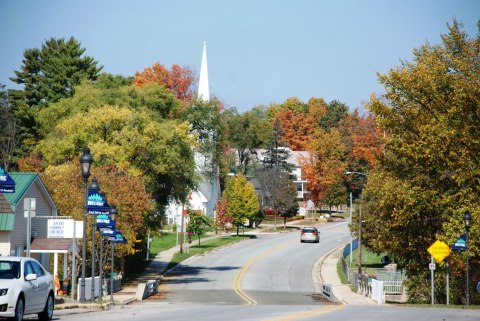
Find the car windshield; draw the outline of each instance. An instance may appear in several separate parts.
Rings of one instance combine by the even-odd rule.
[[[303,232],[306,233],[315,233],[316,231],[315,229],[311,228],[307,228],[303,229]]]
[[[18,279],[20,276],[20,262],[4,261],[0,261],[0,279]]]

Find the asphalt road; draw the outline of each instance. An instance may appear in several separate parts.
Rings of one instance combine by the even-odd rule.
[[[325,300],[315,293],[312,278],[312,268],[317,259],[339,245],[346,231],[345,224],[334,224],[321,228],[320,243],[300,243],[298,231],[288,233],[260,234],[255,238],[200,256],[185,264],[165,279],[166,301],[171,302],[186,302],[257,305],[274,304],[324,304]]]

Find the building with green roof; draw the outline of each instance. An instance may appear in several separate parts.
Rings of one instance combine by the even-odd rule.
[[[3,193],[0,199],[0,255],[9,255],[26,256],[27,242],[31,242],[36,238],[47,238],[47,219],[57,217],[57,208],[52,198],[46,188],[40,177],[37,173],[13,172],[8,174],[15,182],[15,193]],[[31,239],[27,240],[28,234],[28,210],[24,207],[25,199],[34,199],[35,209],[31,211]],[[48,266],[48,256],[40,252],[36,257],[44,266]],[[6,207],[6,203],[8,203],[10,210]]]

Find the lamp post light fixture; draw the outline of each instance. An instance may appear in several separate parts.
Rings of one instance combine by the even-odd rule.
[[[95,216],[91,214],[91,226],[92,242],[91,263],[91,276],[92,280],[91,285],[91,301],[94,302],[95,300]],[[99,194],[100,188],[96,177],[93,177],[89,190],[93,192],[98,192]]]
[[[466,304],[468,307],[469,303],[469,232],[471,221],[471,215],[469,211],[466,211],[463,216],[466,233]]]
[[[85,302],[85,279],[86,247],[86,229],[87,207],[87,191],[88,179],[90,175],[90,169],[93,162],[93,158],[90,153],[90,149],[86,147],[83,149],[83,153],[80,158],[80,162],[83,180],[84,180],[84,197],[83,220],[83,235],[82,258],[82,271],[80,289],[80,302]]]

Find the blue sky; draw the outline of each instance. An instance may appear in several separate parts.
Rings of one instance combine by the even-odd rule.
[[[360,108],[373,92],[382,94],[383,88],[378,84],[376,72],[384,72],[399,65],[401,59],[412,60],[412,50],[426,43],[435,44],[440,42],[440,34],[447,32],[446,23],[455,18],[464,23],[464,30],[476,37],[478,30],[476,24],[480,17],[480,0],[404,0],[400,1],[358,0],[323,1],[319,0],[245,0],[239,1],[217,0],[135,0],[86,0],[78,1],[56,0],[0,0],[0,82],[10,88],[16,87],[9,79],[22,64],[23,51],[28,48],[40,47],[47,38],[76,37],[86,49],[86,54],[95,58],[106,72],[130,76],[158,61],[168,67],[176,63],[199,72],[203,42],[207,41],[210,93],[223,101],[226,107],[235,107],[242,112],[261,104],[279,103],[293,95],[306,102],[311,97],[321,97],[328,101],[336,99],[347,104],[351,109]]]

